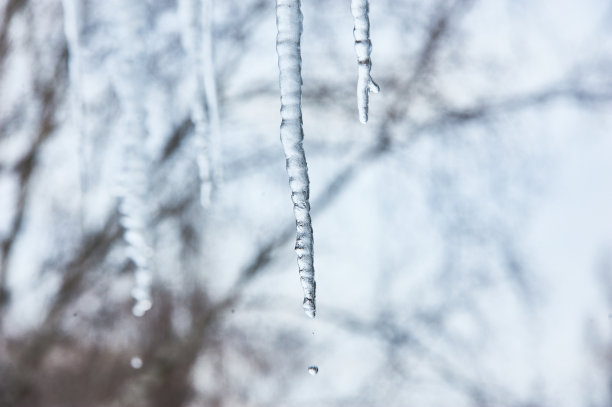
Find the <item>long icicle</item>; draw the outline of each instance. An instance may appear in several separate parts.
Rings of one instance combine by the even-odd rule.
[[[184,48],[187,53],[195,80],[194,97],[191,107],[191,119],[194,124],[196,151],[196,158],[198,167],[200,184],[200,203],[205,208],[210,206],[214,187],[213,182],[215,176],[212,163],[211,138],[211,131],[210,118],[207,122],[205,100],[207,96],[205,82],[205,60],[203,19],[204,15],[204,8],[201,0],[179,0],[179,6],[183,19],[181,38]]]
[[[355,50],[357,55],[358,65],[357,99],[359,115],[359,120],[365,124],[368,120],[368,105],[370,92],[378,93],[380,89],[378,85],[374,82],[370,74],[372,64],[370,57],[372,47],[370,37],[370,26],[368,14],[369,12],[369,0],[351,0],[351,9],[354,20],[354,28],[353,32],[355,41]]]
[[[146,46],[145,42],[146,18],[146,6],[140,2],[128,2],[117,14],[120,38],[123,42],[115,66],[115,88],[121,101],[123,113],[123,150],[119,201],[120,223],[124,229],[124,239],[128,245],[127,255],[135,265],[135,282],[131,295],[136,301],[132,310],[133,314],[138,317],[143,316],[152,306],[151,288],[153,251],[148,241],[148,207],[147,202],[149,161],[145,149],[145,142],[147,137],[145,100],[146,72]]]
[[[281,117],[280,136],[286,159],[286,168],[288,173],[297,231],[295,249],[297,257],[300,279],[304,294],[303,307],[305,312],[309,317],[314,318],[316,310],[315,299],[316,284],[314,278],[313,255],[313,232],[311,223],[309,197],[309,180],[305,153],[303,147],[303,136],[301,102],[302,93],[301,60],[300,42],[302,31],[302,21],[301,4],[300,0],[277,0],[276,5],[277,39],[276,46],[280,76],[279,80],[281,99]]]
[[[68,62],[69,80],[70,106],[70,114],[73,128],[78,138],[79,164],[80,200],[80,224],[82,232],[84,228],[85,218],[86,198],[88,190],[88,174],[87,167],[90,162],[90,154],[85,133],[84,122],[83,116],[84,112],[81,89],[82,85],[81,54],[79,29],[81,0],[62,0],[64,16],[64,29],[68,50],[69,58]]]

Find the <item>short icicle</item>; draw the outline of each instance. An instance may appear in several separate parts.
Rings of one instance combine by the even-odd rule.
[[[214,23],[213,15],[214,9],[214,0],[203,0],[202,5],[202,45],[201,49],[202,53],[202,72],[204,88],[204,93],[208,109],[210,149],[210,163],[214,188],[218,190],[221,186],[223,175],[221,144],[221,125],[218,99],[213,47],[214,47],[213,29]]]
[[[277,40],[276,45],[280,75],[279,81],[281,97],[281,117],[280,136],[286,159],[286,168],[288,173],[297,231],[295,250],[297,254],[297,259],[301,284],[304,292],[303,309],[309,317],[314,318],[316,313],[315,298],[315,287],[313,260],[313,232],[311,222],[309,198],[309,180],[305,153],[303,147],[303,136],[301,102],[302,90],[300,41],[302,32],[302,21],[301,4],[300,0],[276,0]]]
[[[370,37],[370,26],[368,14],[369,12],[369,0],[351,0],[351,9],[354,20],[354,28],[355,50],[357,55],[358,65],[357,99],[359,115],[359,120],[365,124],[368,120],[368,113],[369,93],[379,93],[379,87],[373,80],[370,74],[372,64],[370,56],[372,47]]]

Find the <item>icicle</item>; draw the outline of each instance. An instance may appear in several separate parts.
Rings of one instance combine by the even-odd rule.
[[[200,182],[200,199],[202,206],[206,208],[210,205],[212,192],[216,173],[212,164],[212,159],[214,146],[211,146],[211,136],[219,126],[218,116],[211,116],[207,122],[204,100],[208,100],[210,112],[210,106],[214,101],[215,113],[217,104],[213,71],[212,76],[212,86],[208,83],[211,79],[206,80],[206,72],[210,70],[211,61],[206,65],[205,37],[201,19],[197,16],[208,16],[208,12],[204,8],[200,0],[182,0],[178,3],[183,20],[181,38],[191,64],[195,81],[195,86],[191,111],[191,118],[194,124],[197,160]],[[209,129],[207,123],[211,124]],[[215,123],[211,123],[213,119]]]
[[[210,127],[210,145],[211,169],[213,176],[214,186],[218,188],[222,181],[223,175],[221,159],[221,128],[217,92],[216,76],[215,72],[213,52],[213,0],[203,0],[202,9],[202,59],[203,63],[202,70],[203,80]]]
[[[67,43],[69,59],[68,60],[70,104],[70,111],[73,127],[79,140],[79,160],[81,212],[81,227],[84,228],[84,218],[85,198],[88,188],[87,166],[90,161],[90,156],[86,141],[83,116],[83,104],[81,96],[82,81],[81,78],[81,55],[79,35],[79,30],[80,0],[63,0],[62,3],[64,15],[64,31]]]
[[[313,233],[311,223],[309,197],[309,182],[306,159],[303,147],[303,137],[301,103],[301,88],[302,84],[300,40],[302,31],[302,21],[303,17],[300,8],[301,4],[300,0],[276,0],[277,41],[276,45],[280,75],[281,113],[282,122],[280,128],[280,136],[286,159],[286,168],[288,172],[297,230],[295,250],[297,254],[300,279],[304,293],[303,308],[307,315],[314,319],[316,309],[315,304],[315,286],[313,260]]]
[[[121,172],[122,177],[121,184],[119,210],[121,216],[120,223],[124,229],[124,239],[127,245],[126,255],[134,264],[135,268],[134,279],[134,285],[131,294],[135,301],[132,311],[135,316],[143,316],[152,306],[150,287],[152,282],[151,267],[153,252],[147,241],[148,217],[148,210],[146,205],[147,183],[147,164],[146,156],[142,151],[142,143],[136,143],[140,138],[136,136],[137,132],[133,125],[127,124],[125,130],[126,130]]]
[[[148,216],[147,199],[149,162],[145,149],[145,144],[147,136],[145,103],[146,99],[145,90],[146,73],[145,30],[146,9],[144,2],[123,2],[117,10],[119,37],[117,39],[121,45],[118,52],[117,60],[113,62],[115,88],[121,103],[123,114],[123,147],[119,199],[120,222],[124,230],[124,239],[128,246],[127,255],[135,265],[135,282],[131,295],[136,301],[132,311],[135,316],[140,317],[152,307],[151,288],[152,275],[151,268],[153,252],[147,241]]]
[[[359,118],[362,123],[367,123],[368,119],[368,112],[369,92],[378,93],[380,88],[373,80],[370,74],[372,64],[370,57],[371,49],[370,32],[369,34],[370,26],[368,14],[369,12],[369,0],[351,0],[351,9],[354,20],[354,29],[355,49],[358,61],[358,72],[357,95]]]
[[[80,71],[81,73],[80,63],[79,28],[78,29],[79,18],[79,14],[78,6],[79,0],[62,0],[64,15],[64,31],[67,43],[69,56],[68,63],[70,86],[70,94],[73,119],[76,125],[80,122],[79,118],[80,94],[79,90],[80,86]]]

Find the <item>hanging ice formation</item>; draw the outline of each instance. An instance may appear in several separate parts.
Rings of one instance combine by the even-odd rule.
[[[286,168],[288,173],[297,231],[295,249],[297,257],[300,279],[304,294],[303,307],[307,315],[314,319],[316,310],[315,301],[315,287],[313,260],[313,232],[311,224],[309,196],[309,181],[305,153],[303,149],[303,136],[301,102],[302,91],[300,38],[302,33],[302,21],[301,4],[300,0],[277,0],[276,7],[277,38],[276,45],[280,75],[279,81],[281,98],[281,117],[280,136],[286,159]]]
[[[213,0],[202,0],[202,32],[203,72],[202,70],[205,95],[209,116],[210,130],[210,154],[214,185],[217,189],[220,185],[223,177],[220,142],[221,134],[221,127],[217,93],[217,87],[213,53]]]
[[[181,0],[179,5],[183,19],[182,41],[192,67],[195,80],[194,99],[191,110],[191,118],[194,124],[197,150],[197,160],[201,188],[200,199],[203,207],[208,207],[211,202],[211,197],[214,187],[220,181],[221,173],[219,146],[220,125],[214,68],[212,57],[212,0]]]
[[[124,239],[128,246],[127,255],[135,264],[135,283],[131,293],[136,302],[131,312],[136,316],[142,316],[152,307],[151,284],[152,250],[147,241],[148,211],[147,204],[148,158],[144,149],[147,133],[145,122],[146,116],[144,103],[146,99],[145,90],[146,73],[145,32],[145,24],[146,10],[143,2],[130,1],[117,8],[119,21],[118,31],[119,35],[117,39],[122,45],[114,63],[114,85],[119,97],[123,112],[123,149],[121,161],[121,178],[119,182],[119,199],[120,223],[124,229]]]
[[[368,105],[370,92],[379,93],[379,87],[373,80],[370,74],[372,64],[370,56],[372,46],[369,33],[370,27],[368,14],[369,12],[369,0],[351,0],[351,9],[354,20],[354,28],[353,32],[355,41],[355,50],[357,55],[358,65],[357,100],[359,116],[360,121],[365,124],[368,120]]]
[[[64,31],[67,43],[69,59],[68,60],[70,104],[70,112],[73,126],[79,140],[79,149],[80,163],[79,167],[81,196],[81,208],[85,207],[84,199],[87,189],[87,173],[86,169],[89,162],[89,152],[86,146],[86,140],[83,119],[83,105],[80,90],[82,86],[81,75],[81,56],[79,34],[79,30],[80,0],[63,0],[62,2],[64,17]],[[83,214],[81,211],[81,227],[83,227]]]
[[[74,124],[78,131],[81,123],[80,116],[80,94],[79,90],[80,86],[80,58],[79,35],[79,11],[78,6],[79,0],[63,0],[62,3],[64,15],[64,31],[67,43],[69,56],[68,63],[70,86],[71,112]]]

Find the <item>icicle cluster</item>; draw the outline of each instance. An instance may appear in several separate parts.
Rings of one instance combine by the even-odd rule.
[[[192,104],[191,118],[194,124],[197,153],[197,160],[201,187],[200,198],[202,206],[209,207],[213,190],[220,182],[221,177],[220,142],[220,124],[217,93],[212,52],[212,0],[182,0],[179,5],[184,20],[182,35],[183,45],[191,62],[195,79],[194,100]]]
[[[379,87],[373,80],[370,74],[372,64],[370,56],[372,46],[370,39],[370,26],[368,14],[369,12],[369,0],[351,0],[351,9],[354,20],[354,29],[355,49],[357,56],[358,64],[357,100],[360,121],[365,124],[368,120],[368,105],[370,92],[379,93]]]
[[[302,91],[300,38],[302,33],[302,17],[300,0],[277,0],[276,4],[277,40],[276,45],[280,75],[281,113],[282,122],[280,128],[280,136],[286,159],[286,167],[289,177],[289,181],[296,220],[297,232],[295,250],[297,255],[300,278],[304,293],[303,308],[307,315],[314,319],[316,310],[315,301],[315,286],[313,260],[313,232],[311,224],[309,196],[309,182],[306,159],[303,147],[303,136],[301,102]]]
[[[122,45],[114,63],[114,85],[119,97],[123,113],[123,146],[121,176],[119,183],[119,201],[120,222],[124,229],[124,239],[128,245],[127,254],[135,266],[135,284],[132,291],[132,296],[136,301],[132,311],[135,316],[141,316],[152,307],[151,291],[152,271],[152,250],[147,241],[148,217],[147,199],[149,162],[145,149],[145,144],[147,136],[145,103],[146,99],[145,91],[146,81],[145,25],[146,11],[145,2],[131,1],[123,3],[117,10],[119,39]]]

